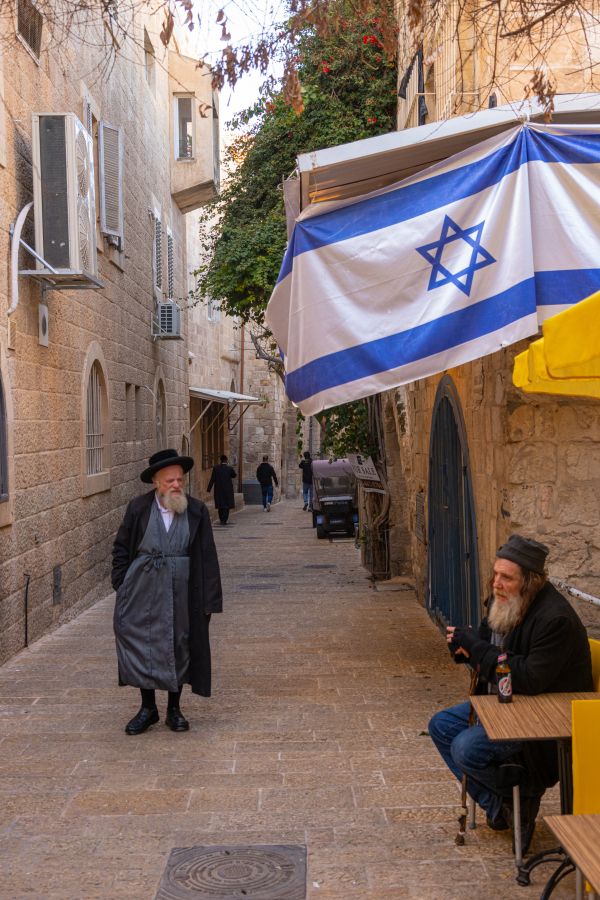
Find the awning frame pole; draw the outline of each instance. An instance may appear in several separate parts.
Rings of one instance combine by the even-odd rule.
[[[215,401],[211,400],[202,412],[198,417],[192,426],[189,432],[190,436]]]
[[[228,424],[228,428],[230,432],[234,429],[245,413],[253,404],[247,403],[244,408],[240,413],[238,417],[232,425],[230,421]],[[239,406],[241,407],[242,405],[240,402]]]

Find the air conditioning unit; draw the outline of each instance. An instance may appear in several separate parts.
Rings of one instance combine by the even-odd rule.
[[[156,311],[152,321],[152,337],[156,339],[182,339],[181,328],[181,310],[177,303],[171,301],[157,302]]]
[[[86,287],[97,287],[96,220],[93,146],[91,136],[75,114],[39,114],[33,114],[33,176],[36,252],[45,262],[37,261],[37,272],[41,275],[57,275],[57,286]]]

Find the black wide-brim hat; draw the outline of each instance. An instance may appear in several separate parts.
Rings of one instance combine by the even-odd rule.
[[[153,476],[161,469],[173,465],[180,465],[186,474],[194,465],[194,460],[188,456],[180,456],[175,449],[165,449],[153,454],[149,459],[149,465],[141,474],[140,479],[145,483],[152,483]]]

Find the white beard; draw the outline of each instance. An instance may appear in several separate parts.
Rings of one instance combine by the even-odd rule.
[[[168,494],[159,494],[159,500],[164,509],[171,511],[177,514],[182,514],[187,510],[188,502],[187,497],[184,493],[176,494],[166,493]]]
[[[495,599],[488,616],[488,623],[492,631],[505,635],[509,633],[518,623],[521,619],[524,605],[524,598],[519,594],[509,595],[507,599],[499,600]]]

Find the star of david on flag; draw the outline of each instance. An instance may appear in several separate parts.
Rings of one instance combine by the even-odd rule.
[[[545,125],[529,122],[504,132],[389,187],[349,200],[308,206],[298,217],[265,318],[284,354],[287,396],[307,415],[427,377],[490,354],[536,333],[542,321],[600,290],[600,125]]]
[[[451,283],[469,297],[474,277],[477,270],[493,264],[496,260],[481,244],[482,234],[485,222],[463,229],[446,214],[439,240],[414,249],[433,265],[427,291]],[[451,271],[449,267],[451,261],[445,266],[442,261],[445,249],[454,245],[458,241],[464,242],[470,252],[469,264],[455,272]]]

